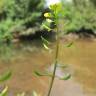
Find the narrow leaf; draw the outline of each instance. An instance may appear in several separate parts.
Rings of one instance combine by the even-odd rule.
[[[47,45],[43,43],[43,45],[46,50],[50,50],[50,49]]]
[[[52,76],[52,74],[47,73],[43,73],[36,71],[34,72],[36,76]]]
[[[11,77],[12,74],[11,71],[9,71],[0,76],[0,82],[3,82],[7,80]]]
[[[71,74],[67,74],[67,75],[61,78],[58,79],[62,80],[67,80],[71,78]]]
[[[50,43],[48,40],[41,36],[42,41],[47,44],[51,44]]]
[[[43,74],[37,71],[36,71],[33,73],[37,76],[45,76]]]
[[[49,50],[51,49],[47,46],[51,43],[50,42],[41,36],[42,42],[43,40],[43,45],[45,49]]]
[[[72,42],[67,45],[65,46],[67,47],[71,47],[73,44],[73,42]]]
[[[53,30],[52,29],[46,25],[45,24],[41,25],[49,31]]]
[[[6,86],[0,94],[0,96],[7,96],[8,88],[8,86]]]

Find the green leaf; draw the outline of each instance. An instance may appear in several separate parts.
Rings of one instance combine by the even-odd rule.
[[[43,40],[43,45],[45,49],[49,50],[51,49],[47,46],[51,43],[50,42],[41,36],[42,42]]]
[[[11,77],[12,73],[11,71],[8,71],[4,73],[5,74],[0,75],[0,82],[3,82],[7,80]]]
[[[71,78],[71,74],[67,74],[67,75],[61,78],[58,79],[62,80],[67,80]]]
[[[8,86],[6,86],[0,94],[0,96],[8,96],[7,91],[8,93]]]
[[[41,26],[43,27],[49,31],[53,30],[52,29],[46,25],[44,24]]]
[[[36,71],[33,73],[37,76],[45,76],[43,74],[37,71]]]
[[[43,43],[43,45],[46,50],[50,50],[50,49],[47,45]]]
[[[43,43],[47,44],[51,44],[50,43],[48,40],[41,36],[41,38],[43,42]]]
[[[42,73],[38,71],[36,71],[33,73],[37,76],[52,76],[52,74],[46,73]]]
[[[65,46],[67,47],[71,47],[73,44],[73,42],[71,42],[67,45]]]

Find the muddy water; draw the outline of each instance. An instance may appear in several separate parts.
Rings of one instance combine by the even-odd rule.
[[[10,70],[12,71],[12,77],[7,81],[2,84],[0,84],[0,87],[4,87],[5,85],[9,86],[9,96],[15,96],[17,93],[26,92],[26,96],[30,96],[30,93],[31,95],[33,90],[34,90],[41,94],[41,96],[46,96],[50,81],[50,77],[38,77],[34,76],[34,71],[38,70],[41,71],[52,68],[51,67],[52,62],[53,64],[54,55],[54,51],[55,47],[53,43],[52,46],[50,46],[52,50],[50,51],[48,51],[43,48],[42,49],[41,42],[39,41],[36,41],[27,43],[29,42],[22,44],[18,44],[13,46],[6,47],[6,45],[0,47],[0,74],[4,73],[5,71]],[[96,96],[96,50],[96,41],[81,40],[77,41],[74,41],[74,44],[69,48],[64,47],[67,45],[62,41],[61,40],[60,49],[60,55],[59,53],[60,64],[63,64],[68,66],[69,70],[68,70],[72,75],[72,77],[67,81],[63,81],[56,78],[54,83],[51,96]]]

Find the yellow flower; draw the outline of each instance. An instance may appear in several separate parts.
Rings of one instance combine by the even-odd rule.
[[[50,13],[44,13],[44,17],[48,18],[52,16],[51,15]]]

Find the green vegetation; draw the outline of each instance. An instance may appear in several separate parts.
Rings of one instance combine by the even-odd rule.
[[[5,81],[9,79],[11,77],[12,73],[13,72],[9,71],[0,76],[0,83]]]
[[[21,32],[28,29],[29,28],[35,27],[39,29],[40,22],[42,22],[42,19],[41,21],[40,17],[42,13],[44,2],[43,0],[33,0],[35,1],[31,0],[11,0],[9,1],[5,0],[1,0],[0,3],[0,42],[1,40],[5,41],[3,40],[8,40],[12,39],[12,38],[14,35],[14,33],[19,32]]]
[[[96,2],[93,0],[74,0],[71,2],[64,2],[64,0],[62,0],[64,8],[63,7],[64,14],[65,14],[63,18],[64,20],[63,19],[64,30],[67,32],[72,32],[77,31],[83,29],[88,30],[86,29],[92,30],[95,34],[96,30]]]
[[[0,42],[5,41],[9,41],[13,39],[14,37],[14,33],[15,35],[17,34],[18,36],[18,32],[20,34],[29,35],[34,33],[38,30],[39,31],[42,27],[41,28],[41,23],[44,22],[44,17],[43,19],[42,14],[44,9],[44,5],[45,1],[43,0],[24,0],[11,0],[9,1],[5,0],[1,0],[0,3]],[[67,32],[75,32],[83,29],[88,30],[92,30],[95,34],[96,30],[96,9],[96,4],[95,0],[79,0],[81,1],[76,0],[72,0],[72,2],[68,2],[65,0],[61,0],[63,5],[62,12],[63,16],[61,18],[59,22],[60,22],[60,26],[61,28],[62,34],[65,34]],[[46,22],[45,21],[45,26],[43,23],[43,27],[46,27],[48,30],[49,31],[51,31],[50,28],[48,29],[47,25],[48,26],[50,26],[51,23],[51,27],[55,27],[54,22],[52,22],[47,19],[48,22],[50,22],[50,24]],[[31,29],[30,31],[27,29]]]

